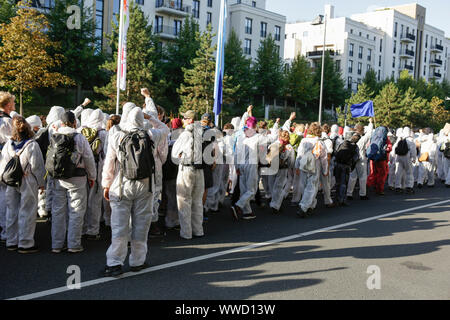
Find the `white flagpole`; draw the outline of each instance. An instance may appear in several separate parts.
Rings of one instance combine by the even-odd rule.
[[[117,90],[116,109],[116,113],[118,116],[119,112],[120,88],[121,72],[122,44],[123,24],[122,22],[123,18],[123,1],[125,0],[120,0],[120,6],[119,11],[120,9],[119,22],[119,31],[118,50],[118,54],[117,59],[118,63],[117,70],[117,81],[116,79],[117,85]]]

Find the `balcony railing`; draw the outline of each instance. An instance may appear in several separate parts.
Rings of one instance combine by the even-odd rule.
[[[400,54],[401,57],[409,58],[413,58],[415,54],[414,51],[406,49],[405,49],[401,51]]]
[[[311,58],[316,57],[322,57],[323,53],[323,51],[321,50],[319,51],[313,51],[307,52],[307,57]],[[338,54],[333,50],[325,50],[331,55],[329,56],[334,56]]]
[[[172,26],[162,25],[156,25],[154,29],[156,34],[158,34],[162,37],[174,38],[177,37],[180,31],[180,28],[176,28]]]
[[[182,15],[186,15],[191,12],[191,7],[189,6],[183,6],[181,1],[159,0],[155,1],[155,8],[158,9],[171,9],[166,11],[174,10],[176,10],[172,12],[174,13],[177,11]]]
[[[431,51],[438,52],[443,52],[443,46],[436,44],[435,45],[431,45]]]
[[[441,78],[442,77],[441,73],[434,72],[433,75],[435,78]]]
[[[430,61],[430,65],[435,65],[442,66],[443,63],[442,60],[438,59],[435,59]]]
[[[414,69],[412,65],[404,65],[404,69],[410,70],[413,71]]]
[[[408,33],[404,33],[406,34],[402,34],[400,38],[401,38],[401,41],[410,42],[415,42],[416,37],[415,36],[415,35]]]

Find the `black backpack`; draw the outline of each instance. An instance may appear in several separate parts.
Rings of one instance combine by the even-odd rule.
[[[441,147],[441,151],[442,151],[445,158],[450,159],[450,142],[447,142],[443,143]]]
[[[143,130],[138,130],[136,131],[128,132],[122,140],[119,147],[119,151],[121,155],[121,160],[120,165],[123,176],[129,180],[139,180],[147,178],[150,179],[149,184],[150,192],[152,192],[152,181],[151,179],[155,172],[155,162],[153,154],[154,144],[147,132]]]
[[[20,187],[22,183],[22,179],[24,174],[24,171],[21,165],[20,160],[20,156],[27,146],[28,146],[29,142],[27,142],[20,151],[19,153],[15,154],[13,158],[6,164],[5,169],[1,177],[1,181],[7,185],[13,187]]]
[[[75,151],[75,142],[74,138],[76,134],[72,134],[68,135],[56,133],[51,137],[46,159],[45,164],[45,168],[50,176],[55,179],[66,179],[71,178],[75,176],[80,176],[83,174],[77,174],[77,169],[76,165],[72,159],[72,157]]]
[[[174,163],[171,156],[173,145],[168,146],[168,156],[166,161],[163,165],[162,167],[163,173],[163,178],[166,182],[167,181],[173,180],[177,178],[178,170],[178,165]]]
[[[44,163],[46,160],[46,156],[48,148],[50,144],[49,133],[48,127],[46,128],[41,129],[35,134],[34,139],[38,144],[42,153],[44,159]]]
[[[402,138],[398,143],[396,148],[395,151],[396,155],[404,156],[405,155],[409,152],[409,148],[408,145],[407,140]]]
[[[357,145],[347,140],[344,141],[344,142],[339,145],[336,151],[335,156],[336,162],[342,164],[350,166],[353,166],[353,159],[355,155]]]

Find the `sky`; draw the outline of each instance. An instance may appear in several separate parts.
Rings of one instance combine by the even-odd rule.
[[[446,37],[450,38],[450,0],[421,0],[417,1],[413,0],[266,0],[266,9],[286,16],[287,22],[304,21],[311,21],[318,15],[324,13],[324,7],[327,3],[335,6],[335,17],[348,17],[353,14],[367,12],[379,7],[386,7],[413,3],[417,3],[426,8],[426,24],[427,24],[442,30],[445,32]]]

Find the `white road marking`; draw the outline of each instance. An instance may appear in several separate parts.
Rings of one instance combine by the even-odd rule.
[[[81,288],[92,286],[113,281],[136,276],[156,271],[187,264],[226,255],[239,252],[253,249],[271,245],[296,239],[323,232],[342,228],[367,222],[426,208],[441,205],[450,202],[450,198],[449,200],[442,201],[420,206],[393,212],[355,221],[346,223],[323,228],[268,241],[218,252],[178,261],[148,268],[138,272],[128,272],[116,278],[106,277],[92,280],[81,283]],[[8,299],[9,300],[27,300],[39,298],[64,292],[71,291],[67,286],[57,288],[20,296]]]

